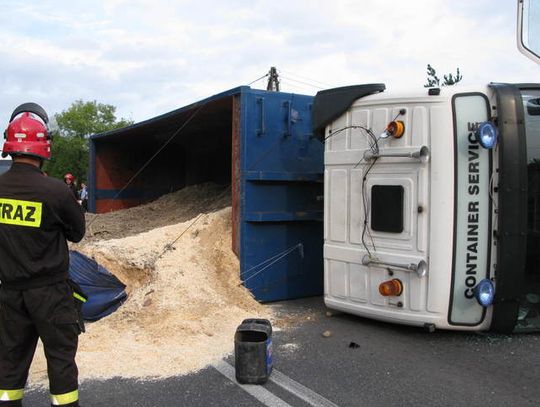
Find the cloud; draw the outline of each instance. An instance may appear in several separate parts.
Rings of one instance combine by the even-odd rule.
[[[249,83],[267,72],[271,65],[281,70],[283,91],[313,94],[321,87],[350,85],[358,83],[385,82],[389,89],[418,88],[426,82],[426,63],[431,63],[441,75],[460,68],[466,83],[484,83],[492,81],[540,82],[540,69],[517,53],[515,43],[515,5],[509,1],[427,0],[394,1],[386,0],[282,1],[221,1],[110,0],[93,2],[49,2],[31,3],[13,0],[8,6],[11,12],[0,15],[0,56],[3,66],[0,82],[0,121],[5,122],[14,106],[27,100],[41,101],[51,113],[63,111],[76,99],[92,100],[115,105],[119,116],[144,120],[230,88]],[[253,84],[264,88],[264,79]]]

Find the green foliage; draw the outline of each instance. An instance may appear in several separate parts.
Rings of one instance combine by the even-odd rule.
[[[95,101],[85,102],[81,100],[77,100],[66,110],[54,115],[54,117],[58,125],[60,134],[64,136],[88,137],[94,134],[102,133],[107,131],[124,127],[133,124],[132,121],[124,119],[117,120],[115,115],[116,107],[112,105],[102,104]]]
[[[83,138],[70,136],[64,137],[54,133],[52,143],[51,160],[44,162],[43,170],[50,176],[62,179],[66,173],[72,173],[76,179],[78,183],[87,181],[87,176],[89,159],[88,148],[88,140]]]
[[[424,87],[438,87],[440,83],[440,79],[437,77],[435,69],[429,64],[427,66],[427,76],[428,74],[427,80],[427,84],[424,85]]]
[[[457,71],[455,77],[454,77],[452,73],[450,73],[447,75],[443,75],[444,79],[443,87],[444,86],[449,86],[453,85],[457,83],[462,80],[462,74],[461,76],[459,68],[458,66]]]
[[[455,76],[451,73],[447,75],[443,75],[444,80],[442,83],[436,73],[435,69],[429,64],[427,66],[427,82],[423,87],[430,87],[449,86],[453,85],[461,81],[462,77],[458,66]]]
[[[124,127],[133,124],[133,121],[124,119],[117,120],[115,115],[116,107],[111,105],[102,104],[95,101],[87,102],[76,100],[69,108],[53,116],[57,126],[53,133],[51,160],[45,162],[43,169],[48,175],[62,179],[66,173],[72,173],[79,184],[87,180],[89,157],[88,136]]]

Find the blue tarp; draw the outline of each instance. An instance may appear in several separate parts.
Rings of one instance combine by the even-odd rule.
[[[84,320],[94,321],[106,316],[117,310],[123,303],[127,297],[125,290],[125,285],[106,269],[94,260],[76,251],[70,251],[70,268],[69,270],[70,278],[77,283],[88,298],[87,302],[83,304],[82,311]]]

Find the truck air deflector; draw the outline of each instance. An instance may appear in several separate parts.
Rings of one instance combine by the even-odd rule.
[[[371,94],[382,92],[386,89],[384,84],[365,84],[342,87],[319,91],[314,98],[312,110],[312,126],[314,135],[320,140],[324,142],[324,133],[327,125],[347,111],[354,101]]]
[[[521,95],[518,87],[508,84],[493,83],[489,85],[496,91],[498,111],[499,145],[499,191],[498,214],[498,241],[496,279],[496,292],[494,302],[494,309],[491,329],[500,332],[511,332],[516,324],[519,308],[519,300],[523,290],[523,284],[525,272],[527,224],[527,157],[524,122],[524,112]]]

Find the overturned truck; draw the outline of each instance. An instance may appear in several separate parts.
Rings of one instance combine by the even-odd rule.
[[[380,320],[425,327],[429,329],[490,330],[506,332],[540,329],[540,269],[538,265],[540,246],[540,84],[499,84],[493,83],[487,86],[468,88],[455,87],[435,88],[400,94],[386,92],[383,84],[362,85],[321,91],[315,97],[313,122],[317,133],[325,143],[325,302],[329,307]]]

